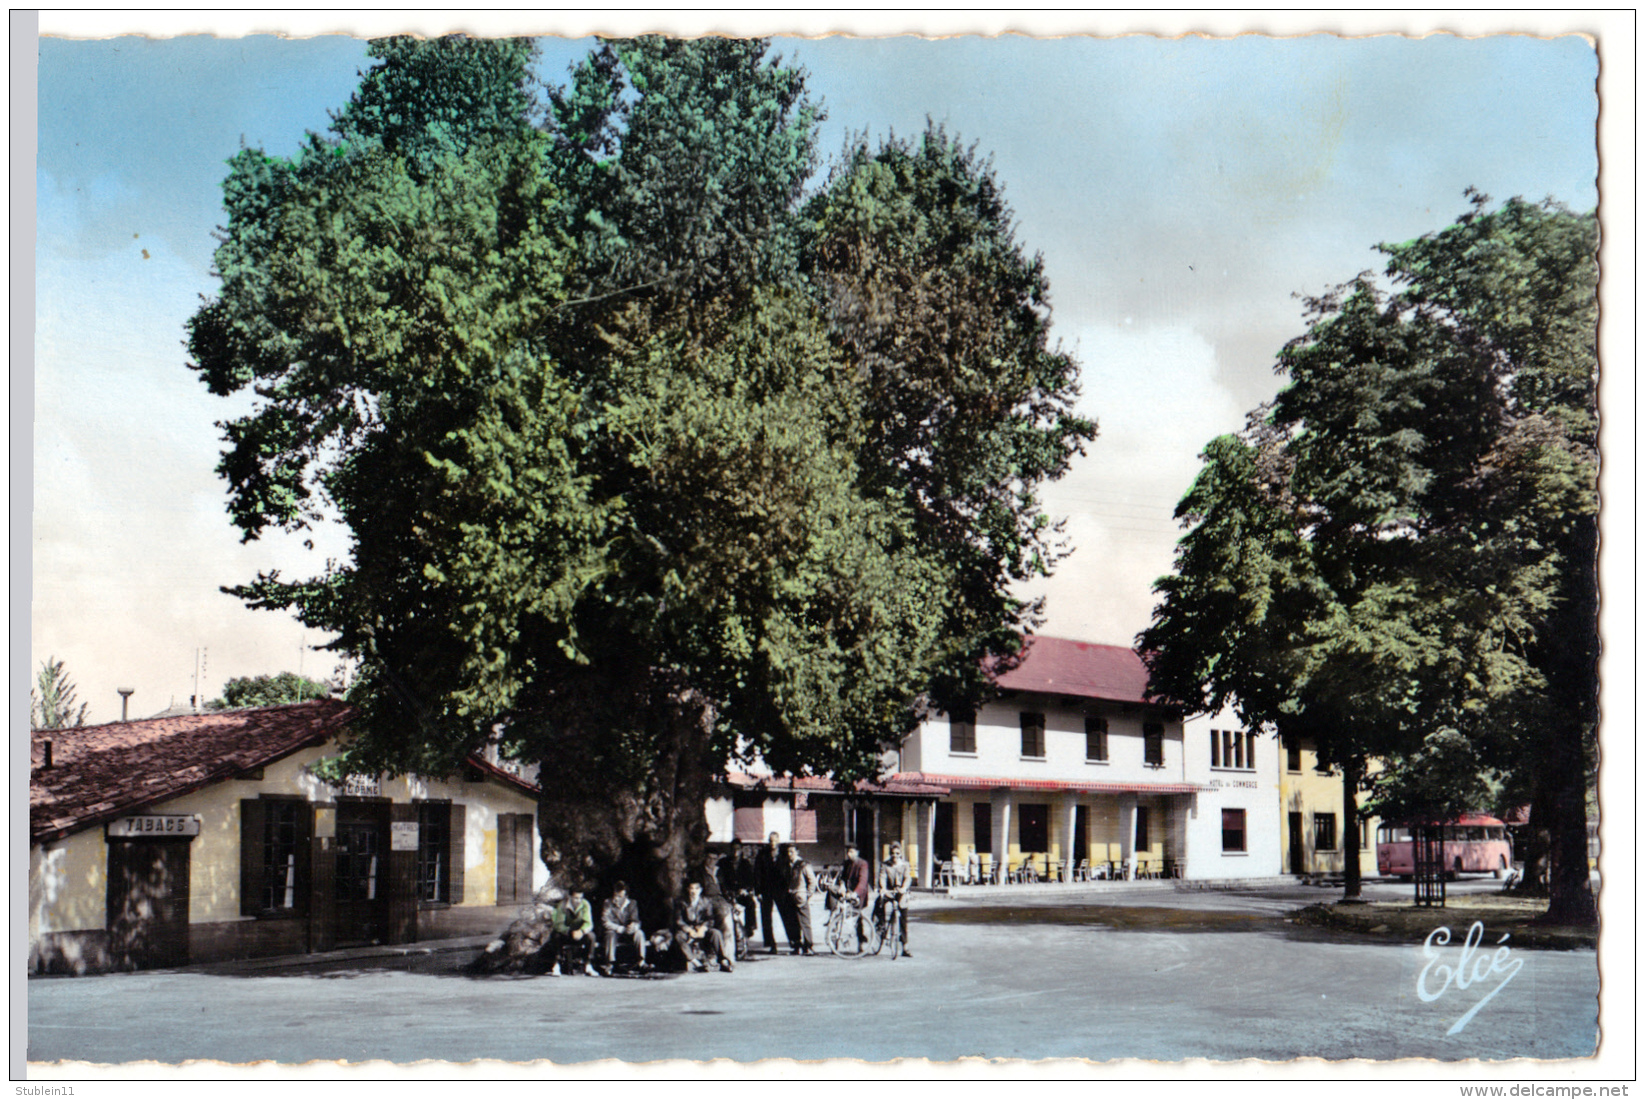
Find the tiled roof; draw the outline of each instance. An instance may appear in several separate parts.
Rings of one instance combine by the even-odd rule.
[[[86,727],[32,731],[30,789],[30,833],[32,842],[51,840],[234,777],[238,773],[274,762],[304,747],[320,745],[337,736],[345,724],[351,708],[339,701],[327,699],[274,707],[200,713]],[[52,745],[52,767],[44,768],[46,742]]]
[[[744,788],[763,787],[771,790],[834,793],[871,793],[916,796],[939,796],[949,792],[946,787],[923,782],[911,773],[901,773],[879,782],[859,781],[849,788],[843,788],[827,777],[804,776],[760,777],[738,772],[727,772],[726,779],[729,784]]]
[[[468,764],[483,775],[505,785],[514,787],[523,793],[536,797],[541,792],[538,784],[527,780],[516,774],[487,760],[478,754],[470,755]]]
[[[1044,636],[1031,636],[1026,639],[1027,653],[1015,667],[996,676],[997,686],[1008,690],[1045,693],[1129,703],[1147,702],[1148,673],[1139,653],[1126,647],[1083,642]]]
[[[895,774],[892,780],[934,786],[951,790],[989,790],[1001,788],[1052,792],[1168,794],[1193,793],[1205,789],[1202,785],[1185,782],[1135,782],[1049,780],[1015,778],[958,776],[916,772]]]

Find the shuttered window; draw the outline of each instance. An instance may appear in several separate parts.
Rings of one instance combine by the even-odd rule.
[[[1161,766],[1164,762],[1163,744],[1164,734],[1164,725],[1156,722],[1148,722],[1143,725],[1144,743],[1144,761],[1146,765],[1155,766]]]
[[[497,864],[497,905],[522,904],[531,900],[533,894],[534,848],[534,815],[499,813],[498,819]]]
[[[1106,762],[1108,758],[1108,721],[1104,718],[1088,714],[1085,719],[1086,747],[1086,761],[1091,762]]]
[[[976,753],[976,718],[974,713],[956,714],[950,717],[950,753],[971,754]]]
[[[1039,712],[1022,712],[1020,716],[1021,732],[1021,756],[1031,758],[1043,758],[1045,754],[1045,715]]]
[[[419,829],[415,885],[417,902],[458,904],[462,901],[465,846],[464,837],[465,807],[450,801],[419,801],[415,804]]]
[[[312,809],[306,801],[287,798],[262,798],[241,800],[241,881],[240,914],[247,916],[295,916],[307,913],[311,859]]]

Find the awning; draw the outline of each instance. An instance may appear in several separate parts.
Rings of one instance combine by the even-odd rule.
[[[809,776],[754,776],[738,772],[728,772],[724,778],[730,785],[742,788],[762,788],[773,791],[800,791],[830,794],[873,794],[912,797],[939,797],[949,792],[946,786],[921,781],[915,773],[900,773],[879,782],[859,781],[849,786],[842,786],[827,777]]]
[[[1202,785],[1193,783],[1088,781],[962,776],[927,773],[899,773],[890,779],[897,782],[907,782],[953,790],[987,790],[1000,789],[1101,794],[1189,794],[1208,789]]]

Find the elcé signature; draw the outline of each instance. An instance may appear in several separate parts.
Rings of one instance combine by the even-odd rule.
[[[1524,959],[1509,959],[1509,947],[1500,946],[1488,956],[1475,954],[1484,933],[1483,922],[1475,921],[1470,928],[1453,966],[1441,962],[1441,949],[1451,942],[1450,927],[1441,926],[1429,933],[1423,944],[1423,954],[1428,959],[1417,979],[1417,995],[1423,1002],[1433,1002],[1445,994],[1453,985],[1460,991],[1497,974],[1503,975],[1500,983],[1482,998],[1447,1031],[1447,1036],[1458,1034],[1486,1004],[1490,1002],[1517,974],[1524,964]],[[1505,934],[1497,942],[1504,945],[1510,936]],[[1430,989],[1430,974],[1437,987]]]

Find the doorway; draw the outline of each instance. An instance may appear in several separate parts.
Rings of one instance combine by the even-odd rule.
[[[954,859],[956,854],[954,850],[955,820],[954,804],[938,802],[935,807],[935,818],[933,828],[933,858],[937,863]]]
[[[387,887],[386,803],[340,802],[338,807],[334,891],[335,943],[338,947],[383,942],[385,926]]]
[[[1290,812],[1288,816],[1289,860],[1289,873],[1296,874],[1306,873],[1305,865],[1306,861],[1304,843],[1303,814],[1299,812]]]
[[[175,838],[166,840],[146,839],[141,840],[109,839],[108,849],[107,923],[111,964],[114,969],[147,969],[186,965],[189,954],[188,920],[190,864],[188,839]]]

